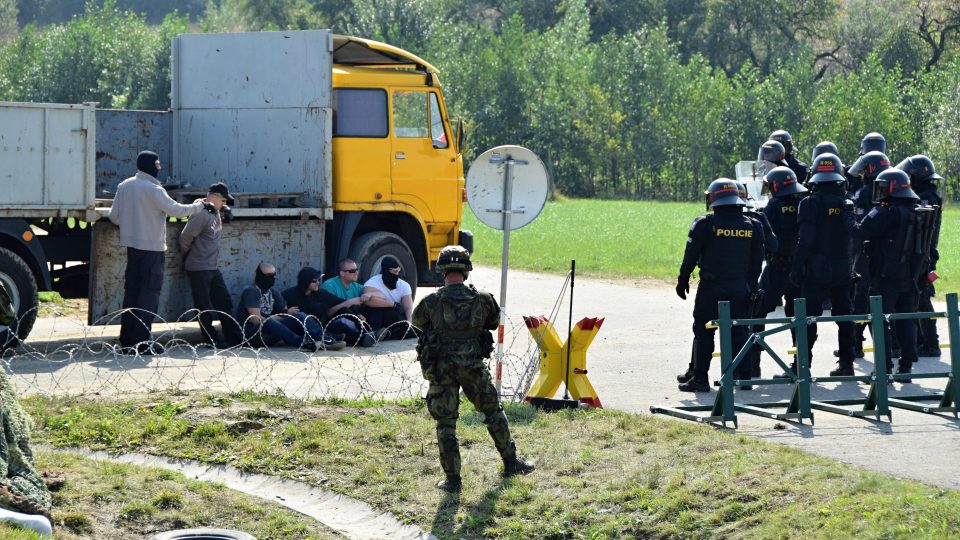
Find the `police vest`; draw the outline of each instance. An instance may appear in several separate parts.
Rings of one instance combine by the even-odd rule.
[[[848,213],[847,204],[847,199],[842,195],[826,192],[815,192],[803,202],[814,204],[816,209],[816,239],[813,249],[813,255],[821,255],[830,260],[850,260],[850,253],[852,224],[852,213]]]
[[[704,227],[701,233],[704,246],[699,263],[701,270],[701,277],[714,276],[721,279],[743,278],[748,274],[752,246],[756,235],[763,235],[759,225],[742,213],[725,215],[713,214],[705,216],[700,226]]]
[[[880,258],[876,265],[880,279],[910,280],[918,280],[928,272],[930,266],[933,235],[935,228],[936,207],[905,204],[882,205],[878,210],[889,214],[892,218],[885,228],[883,237],[880,242],[880,247],[873,252]]]
[[[795,196],[773,198],[768,204],[770,208],[769,212],[772,212],[775,217],[776,229],[774,232],[779,240],[779,249],[778,254],[788,259],[792,258],[797,246],[798,234],[798,225],[797,220],[799,203],[801,199]]]

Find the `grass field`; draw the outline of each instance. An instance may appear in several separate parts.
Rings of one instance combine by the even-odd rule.
[[[149,395],[119,401],[32,397],[23,403],[36,422],[35,439],[46,443],[189,458],[214,463],[225,463],[250,471],[293,478],[356,497],[445,538],[575,539],[636,538],[956,538],[960,529],[960,493],[898,479],[707,426],[608,410],[570,411],[544,415],[523,404],[506,406],[520,454],[535,460],[539,470],[528,476],[504,480],[499,475],[500,465],[480,415],[464,404],[458,430],[463,458],[464,491],[456,498],[432,487],[440,476],[433,422],[420,399],[403,402],[299,402],[281,396],[248,393],[229,395]],[[263,427],[243,434],[228,428],[228,421],[255,420]],[[127,504],[153,499],[131,492]],[[122,495],[108,490],[115,502],[121,503]]]
[[[538,218],[528,226],[511,233],[510,267],[561,274],[569,270],[570,259],[576,259],[578,274],[607,278],[647,278],[675,281],[682,257],[687,231],[694,217],[704,212],[703,203],[587,200],[572,199],[548,203]],[[938,267],[938,293],[957,291],[960,286],[960,208],[948,206],[944,216],[940,244],[941,261]],[[464,210],[464,228],[474,231],[475,239],[476,262],[488,265],[499,265],[501,261],[502,233],[480,223],[468,208]]]

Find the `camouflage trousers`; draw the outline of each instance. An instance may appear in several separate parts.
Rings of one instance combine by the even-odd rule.
[[[461,462],[458,441],[456,434],[456,425],[459,415],[460,387],[478,412],[484,415],[484,422],[497,450],[505,461],[514,459],[516,455],[515,445],[510,435],[509,426],[496,390],[492,383],[489,371],[481,360],[462,363],[444,360],[440,360],[431,369],[428,378],[430,384],[426,398],[428,411],[435,420],[441,466],[446,476],[460,476]]]

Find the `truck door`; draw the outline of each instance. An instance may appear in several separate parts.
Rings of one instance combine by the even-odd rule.
[[[460,219],[461,199],[456,164],[456,154],[450,142],[451,135],[446,131],[439,99],[435,91],[418,89],[396,89],[392,91],[393,149],[391,153],[393,192],[396,199],[408,202],[418,208],[424,220],[432,222],[431,233],[447,235],[450,231],[442,224],[454,224]]]
[[[336,88],[334,92],[333,164],[334,170],[334,192],[338,202],[364,202],[385,200],[391,197],[391,180],[390,159],[391,145],[389,131],[388,94],[385,90],[377,88]]]

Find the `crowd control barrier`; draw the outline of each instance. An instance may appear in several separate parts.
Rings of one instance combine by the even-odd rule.
[[[814,422],[814,410],[856,417],[874,416],[878,421],[884,416],[892,422],[892,407],[927,413],[951,413],[957,418],[960,404],[960,311],[957,292],[946,295],[947,312],[931,312],[883,314],[881,296],[870,297],[870,314],[835,316],[806,316],[806,299],[796,298],[794,317],[772,318],[732,319],[729,302],[719,302],[719,319],[707,323],[719,329],[721,376],[715,383],[719,390],[712,405],[669,407],[651,406],[651,412],[706,423],[732,423],[737,428],[737,412],[751,414],[778,420]],[[874,342],[874,372],[867,375],[813,377],[810,373],[810,352],[807,342],[808,325],[816,323],[849,322],[870,323]],[[884,321],[927,318],[947,318],[949,334],[949,371],[924,373],[892,374],[887,372]],[[748,353],[755,344],[768,354],[791,377],[785,378],[738,380],[733,375],[737,366],[748,357]],[[861,382],[870,384],[866,397],[857,399],[815,400],[811,398],[811,385],[829,382]],[[733,389],[740,385],[793,385],[790,401],[746,403],[738,401]],[[888,383],[902,379],[935,379],[947,379],[943,392],[890,397]],[[795,330],[795,358],[797,372],[790,371],[788,365],[766,341],[769,336]],[[731,331],[734,326],[749,326],[767,324],[765,331],[752,333],[739,351],[733,351]]]

